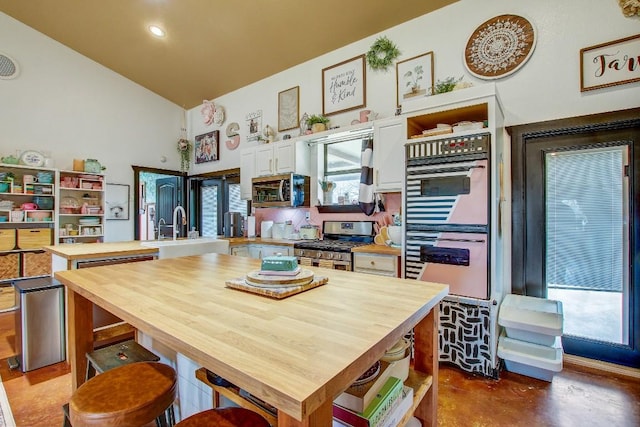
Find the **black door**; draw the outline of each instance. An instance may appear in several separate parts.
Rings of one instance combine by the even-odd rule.
[[[593,116],[584,123],[576,124],[569,119],[547,124],[530,125],[516,128],[513,147],[514,191],[513,282],[514,292],[562,301],[564,314],[563,348],[566,353],[630,366],[640,366],[640,269],[634,261],[640,256],[640,199],[640,121],[636,112],[635,120],[616,120],[610,113],[605,119]]]
[[[169,178],[163,178],[156,180],[156,205],[155,226],[159,233],[165,237],[172,237],[173,225],[173,212],[176,206],[180,205],[184,207],[183,194],[181,183],[182,179],[179,177],[171,177]],[[179,220],[179,226],[180,236],[186,236],[186,226]]]

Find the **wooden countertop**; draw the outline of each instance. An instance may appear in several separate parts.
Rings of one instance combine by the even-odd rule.
[[[50,253],[64,258],[68,260],[87,259],[93,259],[107,256],[112,257],[119,256],[134,255],[153,254],[158,252],[157,248],[148,247],[142,246],[140,241],[130,241],[126,242],[89,243],[68,244],[64,244],[48,246],[43,247],[44,250]]]
[[[328,284],[282,300],[278,300],[226,288],[225,279],[244,277],[247,272],[260,268],[260,260],[216,254],[203,255],[56,272],[55,277],[67,286],[69,313],[69,341],[76,344],[70,354],[75,388],[83,382],[84,351],[91,343],[90,302],[94,302],[140,330],[276,407],[280,410],[279,426],[303,425],[308,426],[330,425],[332,400],[377,360],[412,327],[416,327],[416,365],[431,367],[437,385],[437,319],[432,310],[449,291],[446,285],[328,269],[308,267],[318,276],[329,277]],[[429,404],[431,409],[437,400],[437,389]]]
[[[401,256],[401,248],[394,247],[383,245],[370,244],[372,245],[367,245],[359,246],[352,248],[352,252],[357,253],[372,253],[377,254],[388,255]]]

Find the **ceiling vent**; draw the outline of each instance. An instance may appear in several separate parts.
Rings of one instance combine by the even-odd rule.
[[[19,72],[19,67],[16,61],[4,53],[0,52],[0,79],[12,79],[17,77]]]

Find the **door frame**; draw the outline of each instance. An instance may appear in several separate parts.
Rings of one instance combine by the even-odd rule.
[[[131,165],[134,172],[134,206],[135,210],[134,229],[134,240],[141,240],[140,231],[141,233],[138,217],[144,206],[142,206],[139,192],[140,186],[140,181],[139,177],[141,172],[146,172],[158,174],[182,177],[182,194],[184,195],[185,199],[189,197],[186,190],[187,174],[179,171],[166,169],[154,168],[135,165]],[[185,200],[185,205],[187,205],[187,200]]]
[[[537,220],[528,218],[526,186],[526,174],[527,170],[526,157],[527,143],[538,141],[542,138],[561,137],[588,133],[597,136],[604,131],[640,131],[640,108],[624,110],[515,126],[507,128],[511,135],[512,203],[512,242],[527,242],[527,221]],[[630,268],[630,293],[629,322],[631,327],[628,346],[611,346],[612,356],[603,355],[602,360],[638,367],[640,363],[640,268],[635,266],[633,257],[640,258],[640,193],[639,177],[640,173],[640,141],[634,141],[630,148],[630,184],[631,188],[629,225],[630,233],[629,246],[631,263]],[[531,270],[542,269],[541,260],[535,261],[533,254],[528,254],[524,244],[512,245],[512,293],[546,298],[545,288],[542,283],[531,283],[529,279],[537,273]],[[565,351],[570,354],[574,354],[574,348],[565,346]],[[586,347],[593,348],[588,342]]]

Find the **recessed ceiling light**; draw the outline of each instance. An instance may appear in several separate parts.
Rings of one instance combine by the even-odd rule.
[[[164,37],[165,35],[165,31],[159,27],[155,25],[151,25],[150,27],[149,25],[149,31],[153,34],[158,37]]]

